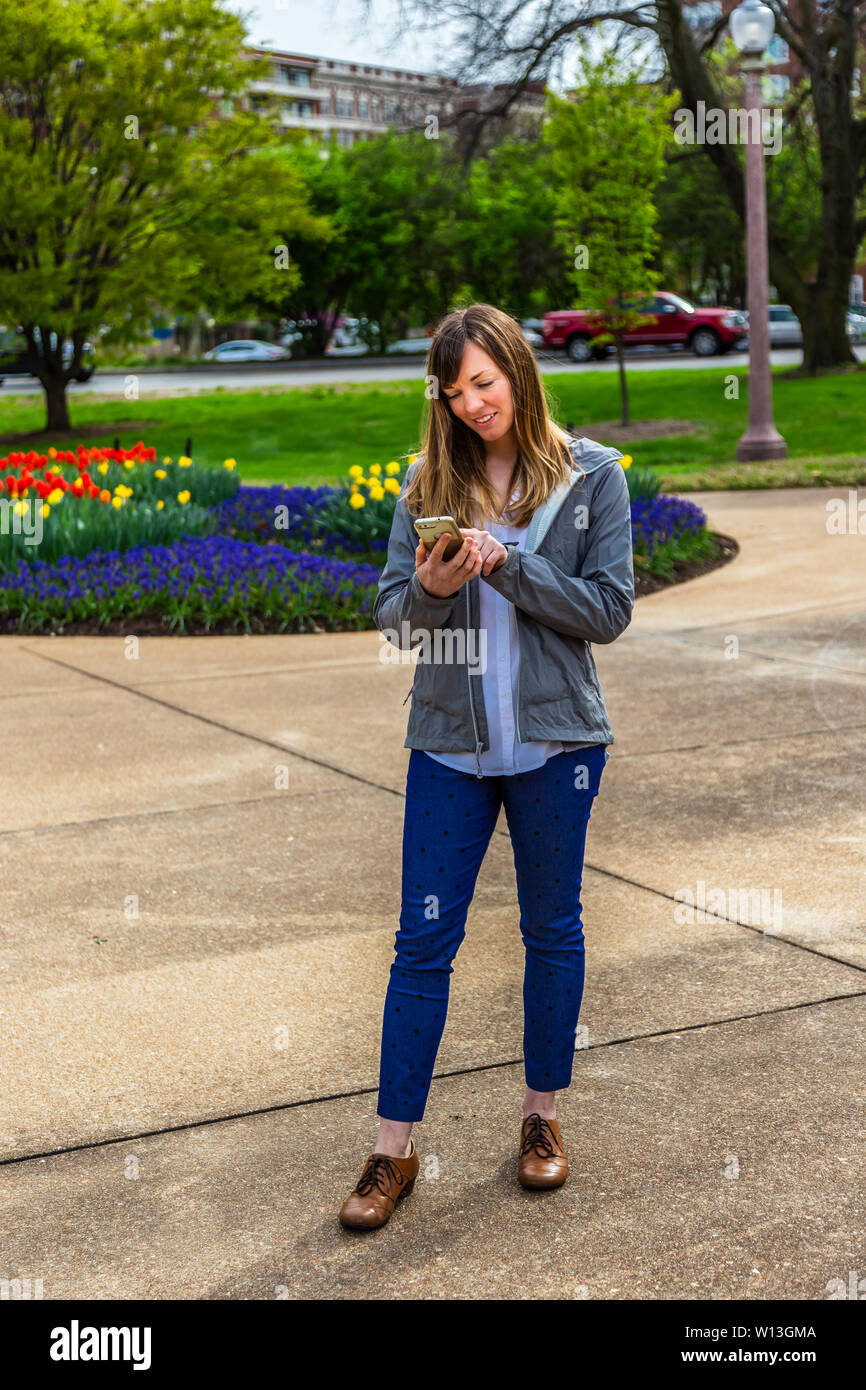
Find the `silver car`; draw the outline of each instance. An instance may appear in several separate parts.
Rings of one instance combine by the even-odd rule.
[[[786,305],[770,305],[769,310],[769,330],[771,347],[801,346],[803,341],[801,325],[792,308]],[[866,320],[857,313],[848,311],[846,316],[847,332],[850,341],[857,343],[866,338]]]
[[[771,347],[794,346],[801,346],[803,341],[801,325],[792,308],[786,305],[770,305],[769,310],[769,330]]]
[[[291,356],[291,351],[287,347],[258,340],[234,340],[220,344],[204,354],[204,359],[224,364],[252,362],[277,361],[288,360]]]

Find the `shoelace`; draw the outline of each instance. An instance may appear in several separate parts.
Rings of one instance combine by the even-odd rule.
[[[555,1137],[548,1121],[536,1113],[526,1117],[527,1126],[520,1152],[520,1156],[524,1156],[532,1148],[539,1157],[549,1158],[558,1155]]]
[[[360,1195],[368,1195],[376,1188],[382,1195],[389,1196],[387,1188],[384,1183],[389,1180],[401,1186],[406,1178],[390,1157],[383,1155],[374,1155],[369,1160],[355,1190]]]

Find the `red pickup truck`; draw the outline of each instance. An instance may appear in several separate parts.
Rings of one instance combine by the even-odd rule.
[[[698,356],[708,356],[725,352],[738,345],[746,346],[748,339],[748,318],[744,312],[729,308],[704,308],[695,306],[680,296],[667,292],[659,292],[635,305],[638,311],[651,316],[647,322],[623,336],[625,346],[648,345],[668,346],[682,343]],[[564,348],[571,359],[578,362],[604,357],[608,350],[605,346],[591,344],[592,338],[606,331],[604,315],[598,311],[566,310],[546,313],[543,322],[544,346],[549,349]]]

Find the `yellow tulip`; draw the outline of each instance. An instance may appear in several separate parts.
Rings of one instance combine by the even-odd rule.
[[[163,464],[171,464],[172,460],[170,456],[166,456],[162,459]]]
[[[379,501],[383,499],[385,495],[384,490],[381,486],[370,490],[370,496],[371,500]]]
[[[419,455],[413,454],[408,457],[408,462],[410,465],[414,463]]]
[[[626,469],[631,466],[633,461],[632,456],[628,455],[624,455],[620,461],[623,468]]]
[[[108,471],[109,465],[108,463],[104,461],[97,466],[97,470],[101,475],[105,475]]]
[[[191,466],[192,462],[191,458],[187,456],[181,456],[178,460],[178,466],[183,467],[187,467]]]
[[[400,491],[400,484],[395,477],[388,477],[383,484],[385,490],[395,495],[399,495]]]
[[[134,468],[134,459],[127,459],[123,461],[123,465],[128,472]]]
[[[400,472],[400,464],[396,461],[390,461],[386,466],[385,472],[390,475],[396,474]]]
[[[165,470],[161,469],[156,469],[154,475],[158,479],[162,480],[167,476]]]
[[[27,510],[27,506],[23,501],[19,500],[15,504],[13,508],[13,512],[19,515],[25,514]]]
[[[177,500],[182,505],[186,504],[190,500],[191,494],[189,490],[183,490],[177,494]]]
[[[371,474],[377,477],[381,474],[382,470],[380,464],[372,464],[369,470]]]
[[[112,499],[112,506],[117,509],[118,509],[124,505],[124,501],[125,499],[121,496],[114,496]]]
[[[233,470],[236,466],[236,461],[233,457],[224,461],[224,467],[229,471]]]
[[[40,515],[44,517],[48,516],[50,512],[50,507],[47,502],[43,502],[41,508]]]
[[[161,499],[157,501],[156,507],[158,511],[164,509],[164,501]]]
[[[354,478],[359,478],[363,476],[363,470],[361,466],[357,465],[352,465],[348,471],[350,476]]]
[[[349,503],[354,509],[359,509],[365,505],[365,500],[359,491],[350,496]]]
[[[62,490],[58,488],[54,488],[48,495],[47,499],[50,504],[54,505],[62,501],[64,495]]]

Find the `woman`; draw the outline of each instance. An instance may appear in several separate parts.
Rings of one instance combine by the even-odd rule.
[[[555,1092],[569,1086],[584,976],[584,947],[579,896],[587,823],[613,739],[589,644],[619,637],[632,618],[634,591],[629,495],[619,453],[585,439],[573,441],[550,417],[536,362],[516,322],[497,308],[481,304],[447,315],[428,349],[428,379],[434,385],[422,454],[409,468],[396,510],[374,609],[375,624],[400,648],[420,645],[405,746],[410,748],[403,839],[402,907],[384,1009],[379,1082],[379,1139],[339,1217],[348,1228],[377,1228],[388,1220],[397,1200],[411,1191],[420,1165],[411,1126],[423,1117],[447,1010],[450,975],[485,852],[503,804],[513,847],[525,954],[523,1051],[526,1087],[516,1175],[525,1187],[557,1187],[567,1179],[567,1157],[556,1117]],[[412,528],[415,516],[454,516],[465,542],[453,559],[445,560],[446,536],[428,553]]]

